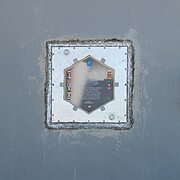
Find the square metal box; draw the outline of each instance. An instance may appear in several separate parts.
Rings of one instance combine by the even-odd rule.
[[[87,40],[81,41],[77,40],[69,41],[48,41],[46,44],[46,50],[47,54],[46,59],[46,82],[45,87],[46,123],[46,127],[52,129],[66,129],[95,128],[118,129],[131,129],[133,122],[133,112],[132,108],[133,98],[134,72],[134,48],[131,40],[120,40],[114,39],[112,40]]]

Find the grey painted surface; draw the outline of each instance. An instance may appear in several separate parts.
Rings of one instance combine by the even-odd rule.
[[[180,180],[180,145],[179,141],[180,133],[180,63],[179,54],[180,30],[179,11],[180,1],[154,0],[147,1],[141,0],[98,0],[85,1],[81,0],[50,0],[40,1],[4,0],[0,2],[0,51],[1,55],[0,78],[0,89],[1,97],[0,104],[1,110],[0,143],[0,179],[25,180],[23,179],[38,180],[42,179],[83,180],[135,179],[158,180]],[[134,41],[136,49],[136,80],[134,100],[135,124],[130,131],[95,130],[81,131],[49,131],[44,127],[43,82],[43,55],[44,41],[57,38],[66,39],[75,34],[79,37],[94,38],[128,37]]]

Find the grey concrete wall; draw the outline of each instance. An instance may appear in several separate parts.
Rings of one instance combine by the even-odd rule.
[[[179,141],[180,133],[180,62],[179,55],[180,29],[179,12],[180,0],[148,0],[93,0],[89,1],[81,0],[2,0],[0,4],[0,52],[1,56],[0,75],[0,110],[1,114],[0,123],[0,179],[5,180],[77,180],[114,180],[118,179],[135,180],[180,180],[180,145]],[[104,38],[112,38],[112,37],[133,39],[136,51],[134,102],[135,124],[130,131],[97,130],[65,131],[51,131],[44,128],[44,103],[43,99],[44,67],[44,42],[49,39]]]

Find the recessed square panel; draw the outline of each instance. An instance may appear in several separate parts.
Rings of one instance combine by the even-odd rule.
[[[69,41],[65,42],[57,41],[53,41],[47,42],[47,48],[46,89],[45,95],[46,103],[46,124],[48,128],[59,129],[99,128],[129,129],[132,126],[133,120],[132,106],[134,61],[133,62],[134,52],[133,46],[131,41],[112,40],[100,41]]]

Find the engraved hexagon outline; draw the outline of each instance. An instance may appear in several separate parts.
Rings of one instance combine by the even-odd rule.
[[[76,106],[77,107],[81,110],[88,114],[90,114],[104,106],[109,103],[115,100],[115,69],[109,66],[97,59],[90,55],[87,55],[87,56],[80,60],[76,62],[70,66],[64,69],[64,92],[63,99],[67,102],[71,104],[72,106]],[[66,86],[67,88],[66,81],[66,74],[67,70],[73,68],[73,67],[87,59],[90,58],[91,58],[97,62],[101,64],[109,69],[110,69],[114,72],[113,87],[113,98],[107,102],[103,104],[95,109],[89,112],[82,108],[78,106],[77,106],[70,102],[66,99]]]

